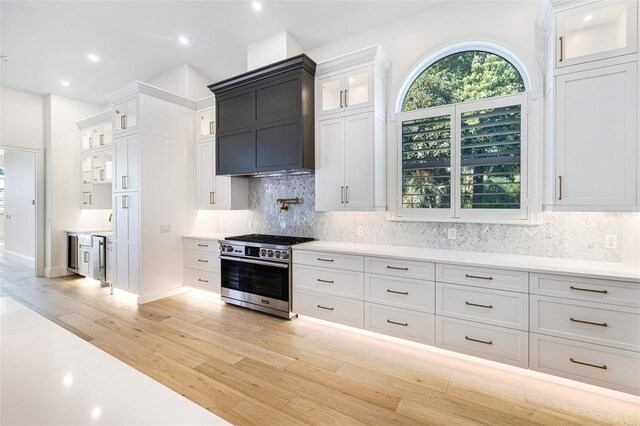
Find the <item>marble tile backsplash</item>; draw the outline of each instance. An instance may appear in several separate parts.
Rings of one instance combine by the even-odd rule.
[[[543,212],[543,223],[536,226],[410,222],[388,221],[386,212],[315,212],[314,175],[292,177],[251,179],[250,184],[250,210],[241,211],[208,212],[199,216],[196,228],[202,232],[247,233],[265,233],[300,236],[311,236],[318,239],[341,241],[475,251],[621,262],[622,249],[620,241],[617,249],[604,249],[604,234],[622,235],[623,219],[631,213],[569,213]],[[280,211],[276,198],[300,198],[302,204],[290,206],[289,211]],[[456,240],[448,240],[447,228],[454,228],[458,231]],[[357,235],[357,226],[362,226],[365,232],[361,237]]]

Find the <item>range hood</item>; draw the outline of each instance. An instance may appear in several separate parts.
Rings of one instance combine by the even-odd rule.
[[[301,54],[208,86],[216,96],[216,175],[264,177],[268,176],[313,173],[315,167],[314,150],[314,79],[316,64],[307,55]]]

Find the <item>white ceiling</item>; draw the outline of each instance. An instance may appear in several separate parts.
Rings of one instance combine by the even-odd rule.
[[[0,4],[0,53],[15,58],[11,63],[1,62],[1,85],[41,94],[54,93],[102,104],[106,95],[135,80],[147,81],[181,64],[189,63],[214,81],[246,71],[246,45],[287,29],[306,50],[380,25],[425,10],[432,1],[266,1],[260,13],[253,12],[250,1],[69,1],[45,1],[35,2],[2,0]],[[99,63],[90,63],[86,57],[93,52],[102,59]],[[177,39],[181,34],[190,40],[189,46],[180,45]],[[72,84],[67,88],[61,86],[62,79]]]

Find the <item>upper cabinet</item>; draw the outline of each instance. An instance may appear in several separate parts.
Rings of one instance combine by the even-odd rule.
[[[138,99],[136,96],[135,98],[123,101],[114,105],[113,110],[113,135],[119,135],[127,132],[136,130],[138,123]]]
[[[556,44],[548,43],[548,64],[556,64],[547,68],[547,121],[547,144],[548,160],[545,200],[546,209],[558,211],[640,211],[640,188],[638,134],[638,9],[636,1],[595,1],[587,4],[583,2],[563,3],[555,10],[548,29],[549,41],[555,36]]]
[[[355,111],[361,108],[367,108],[373,106],[373,67],[369,66],[342,73],[340,73],[318,80],[318,92],[317,115],[322,116],[344,111]]]
[[[197,112],[197,124],[198,134],[197,136],[199,141],[204,139],[215,138],[216,129],[215,122],[215,108],[211,107]]]
[[[81,165],[82,183],[82,208],[110,209],[112,204],[112,175],[113,171],[112,150],[112,130],[111,110],[92,116],[77,123],[81,134],[82,161]]]
[[[637,1],[601,1],[561,11],[556,14],[556,67],[563,67],[620,56],[637,52],[637,18]]]
[[[374,46],[322,63],[318,65],[316,83],[316,137],[315,148],[316,170],[316,211],[371,211],[384,210],[386,206],[386,122],[385,93],[386,75],[390,64],[381,46]]]
[[[216,96],[216,118],[215,122],[216,150],[216,174],[221,175],[252,175],[298,171],[310,171],[314,169],[314,77],[316,64],[305,55],[299,55],[208,86]]]

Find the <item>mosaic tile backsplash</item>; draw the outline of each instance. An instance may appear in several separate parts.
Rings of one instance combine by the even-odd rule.
[[[505,253],[552,257],[601,260],[620,263],[622,255],[620,241],[617,249],[604,249],[604,234],[622,234],[623,218],[630,213],[569,213],[543,212],[543,224],[536,226],[410,222],[388,221],[386,212],[315,212],[314,175],[292,177],[252,179],[249,184],[250,194],[249,211],[202,212],[195,227],[197,232],[252,233],[266,233],[299,236],[309,236],[324,240],[345,241],[483,252]],[[280,211],[276,198],[301,198],[301,204],[290,206],[289,211]],[[447,228],[454,228],[458,231],[456,240],[448,240]],[[357,236],[357,226],[363,226],[365,235]]]

